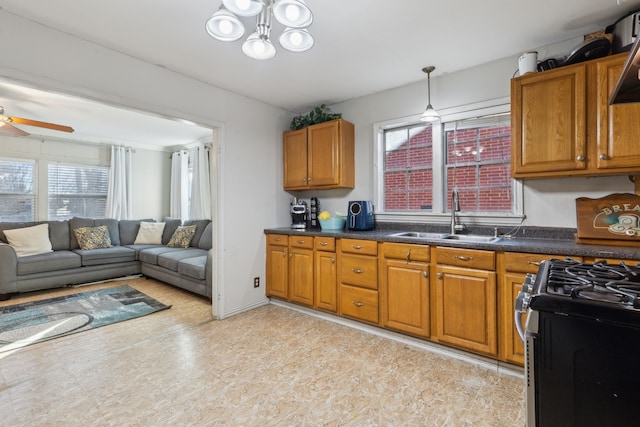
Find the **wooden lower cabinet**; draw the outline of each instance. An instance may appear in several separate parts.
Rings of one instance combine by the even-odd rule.
[[[313,270],[314,264],[313,241],[313,237],[304,237],[292,236],[290,240],[289,257],[289,299],[293,302],[299,303],[308,306],[314,306],[314,277]]]
[[[493,252],[485,251],[438,247],[436,251],[437,257],[435,288],[435,339],[440,342],[492,357],[497,357],[497,304],[496,275],[495,271],[475,269],[477,265],[488,266],[495,265]],[[464,264],[465,268],[455,265],[440,265],[441,261]]]
[[[340,239],[338,255],[339,255],[339,314],[374,324],[379,324],[379,297],[378,293],[377,242],[357,239]]]
[[[314,238],[314,282],[315,292],[314,307],[320,309],[332,312],[337,312],[337,258],[335,246],[335,238],[321,237]]]
[[[391,243],[380,244],[382,256],[380,262],[380,301],[381,325],[388,328],[426,338],[430,335],[429,261],[430,257],[429,246]]]
[[[288,245],[289,236],[285,235],[269,234],[267,238],[266,271],[266,296],[288,299],[289,256]]]

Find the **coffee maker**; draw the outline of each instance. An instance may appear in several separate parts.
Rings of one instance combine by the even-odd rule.
[[[307,223],[308,208],[306,201],[298,200],[295,196],[290,206],[290,212],[292,219],[291,229],[306,229]]]

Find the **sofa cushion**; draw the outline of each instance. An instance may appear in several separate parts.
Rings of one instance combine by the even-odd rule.
[[[82,250],[89,250],[101,248],[107,248],[112,246],[107,226],[101,225],[102,226],[90,227],[81,227],[73,230],[79,245]]]
[[[209,222],[209,223],[205,228],[201,236],[197,246],[199,248],[208,250],[212,248],[212,227],[213,227],[211,222]]]
[[[80,228],[93,227],[95,224],[95,220],[90,218],[73,217],[69,220],[70,236],[70,249],[76,249],[81,247],[78,242],[77,237],[74,232],[74,230]]]
[[[156,221],[153,219],[144,219],[140,220],[120,220],[118,225],[119,229],[120,245],[129,245],[133,244],[137,236],[138,231],[139,227],[141,221],[152,222]]]
[[[196,231],[194,236],[191,242],[190,246],[197,247],[200,239],[206,227],[211,221],[207,219],[203,220],[188,220],[184,222],[184,226],[196,225]]]
[[[37,223],[31,222],[7,222],[5,223],[0,223],[0,242],[4,243],[8,243],[8,242],[4,233],[4,230],[8,230],[33,226],[38,224]]]
[[[205,255],[184,259],[178,262],[178,273],[196,279],[201,280],[205,280],[206,276],[206,266],[207,256]]]
[[[197,256],[207,255],[204,250],[195,248],[186,248],[181,250],[176,250],[164,253],[158,255],[158,260],[157,265],[168,269],[174,271],[178,272],[178,265],[179,261]]]
[[[70,250],[70,232],[69,223],[68,219],[63,221],[45,221],[49,226],[49,236],[53,250]]]
[[[164,229],[166,224],[163,222],[151,222],[141,221],[137,235],[134,244],[162,244],[162,238]]]
[[[158,246],[154,247],[140,250],[139,255],[138,253],[138,258],[141,262],[154,265],[158,265],[158,256],[164,253],[169,252],[176,251],[176,248],[171,248],[164,246]]]
[[[197,225],[188,225],[184,226],[179,226],[174,233],[171,239],[167,245],[167,247],[172,248],[187,248],[190,244],[193,239],[197,229]]]
[[[97,226],[104,225],[107,227],[112,245],[116,246],[120,246],[119,229],[119,220],[110,218],[106,218],[104,219],[94,219],[94,225]]]
[[[162,240],[162,244],[165,245],[169,242],[173,234],[178,226],[182,225],[182,220],[179,218],[164,217],[162,221],[166,224],[163,233]]]
[[[72,251],[60,250],[48,253],[23,257],[18,260],[17,267],[17,272],[18,276],[39,273],[44,273],[58,270],[62,270],[81,267],[81,257]]]
[[[136,261],[136,251],[130,248],[121,246],[112,246],[112,247],[87,250],[79,249],[74,250],[73,252],[80,255],[82,264],[84,266],[110,264],[131,261]]]

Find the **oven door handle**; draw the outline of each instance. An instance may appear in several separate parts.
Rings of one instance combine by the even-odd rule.
[[[515,301],[514,308],[514,322],[518,333],[523,343],[525,342],[525,335],[522,320],[522,315],[527,311],[531,297],[527,292],[521,291],[517,296]]]
[[[514,321],[518,334],[520,338],[523,343],[525,342],[525,337],[524,330],[522,322],[522,315],[524,314],[516,310],[514,310]]]

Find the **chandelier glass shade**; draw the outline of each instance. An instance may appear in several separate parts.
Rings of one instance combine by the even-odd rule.
[[[248,56],[254,59],[263,60],[273,58],[276,52],[275,48],[270,39],[273,17],[281,24],[286,27],[279,39],[280,45],[285,49],[292,52],[305,52],[313,47],[314,39],[307,29],[313,21],[313,15],[311,11],[302,0],[223,0],[222,5],[206,23],[205,27],[208,34],[219,41],[237,41],[245,35],[245,26],[239,17],[257,16],[256,29],[245,41],[242,46],[242,51]]]
[[[430,100],[430,73],[435,70],[435,66],[427,66],[421,70],[427,74],[428,84],[428,104],[424,112],[420,117],[420,121],[427,122],[432,122],[437,120],[441,117],[432,106]]]

